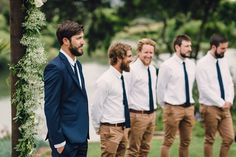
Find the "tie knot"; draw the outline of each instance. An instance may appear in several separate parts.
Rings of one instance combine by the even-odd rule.
[[[121,76],[121,80],[124,80],[124,78],[122,74]]]

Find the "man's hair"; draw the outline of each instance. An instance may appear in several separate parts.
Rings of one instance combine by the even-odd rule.
[[[84,28],[83,25],[81,25],[76,22],[67,20],[60,24],[58,28],[56,33],[58,41],[60,44],[61,46],[63,43],[63,38],[66,38],[70,40],[72,36],[80,34],[82,32],[84,32]]]
[[[108,54],[109,60],[111,65],[113,65],[117,64],[118,58],[122,59],[127,55],[127,51],[132,50],[131,46],[127,44],[119,42],[114,42],[116,43],[111,44],[108,50]]]
[[[191,39],[188,35],[184,34],[182,35],[180,35],[176,36],[175,41],[174,39],[173,45],[174,51],[176,51],[175,47],[176,45],[181,46],[183,40],[184,41],[190,41],[191,43]]]
[[[213,45],[217,47],[222,43],[225,43],[229,41],[223,36],[219,34],[213,34],[210,39],[210,47],[214,46]]]
[[[142,38],[144,39],[139,40],[137,46],[137,51],[140,52],[141,52],[143,45],[150,45],[154,47],[154,52],[156,52],[156,42],[151,39],[147,38]]]

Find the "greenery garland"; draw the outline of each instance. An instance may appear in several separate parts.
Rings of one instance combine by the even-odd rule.
[[[25,54],[17,64],[11,67],[13,74],[17,76],[18,80],[15,85],[16,87],[16,91],[12,101],[16,106],[16,116],[14,119],[20,124],[19,129],[20,135],[16,149],[19,153],[19,157],[27,157],[31,156],[36,146],[35,142],[36,134],[37,117],[36,116],[35,111],[38,107],[42,105],[43,95],[43,89],[42,70],[43,66],[46,62],[46,56],[44,50],[43,45],[40,39],[40,31],[43,26],[45,26],[45,15],[39,9],[40,6],[42,6],[43,2],[42,0],[25,0],[24,5],[26,9],[26,13],[25,20],[23,23],[24,32],[23,36],[21,40],[21,44],[25,46],[26,50]],[[41,2],[39,6],[37,2]]]

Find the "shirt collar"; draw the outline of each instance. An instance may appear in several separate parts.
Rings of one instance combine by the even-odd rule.
[[[186,62],[186,59],[182,60],[184,59],[182,59],[178,56],[177,56],[176,52],[174,55],[173,53],[173,57],[178,63],[183,64],[181,63]]]
[[[70,64],[74,66],[75,62],[76,64],[76,58],[74,61],[68,54],[64,53],[66,52],[64,51],[61,49],[60,48],[60,52],[65,55],[65,56],[69,62]]]
[[[217,61],[217,59],[212,55],[210,51],[208,51],[207,54],[208,58],[212,61],[216,63]]]
[[[109,70],[110,68],[110,70],[116,77],[120,79],[121,77],[121,73],[112,66],[110,66]]]
[[[148,69],[149,66],[144,65],[142,61],[141,62],[140,58],[137,58],[136,63],[136,64],[142,68]]]

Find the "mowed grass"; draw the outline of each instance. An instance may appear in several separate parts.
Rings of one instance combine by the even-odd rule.
[[[203,152],[204,139],[199,137],[193,137],[192,140],[190,147],[190,157],[204,157]],[[160,139],[154,138],[152,141],[152,145],[150,155],[149,153],[149,157],[160,157],[160,147],[162,143],[162,139]],[[101,151],[100,152],[100,147],[99,143],[89,143],[88,156],[89,157],[98,157],[102,156],[100,155]],[[179,138],[176,138],[175,142],[174,143],[171,148],[170,153],[170,157],[178,157],[178,152]],[[213,148],[214,153],[213,156],[215,157],[219,156],[220,146],[221,142],[220,137],[217,137]],[[229,155],[228,157],[235,157],[236,155],[236,143],[233,143],[230,150]]]
[[[190,157],[204,157],[203,152],[203,142],[204,142],[203,138],[198,137],[194,136],[192,140],[190,147]],[[89,142],[88,153],[88,157],[100,157],[101,155],[100,145],[99,142]],[[162,141],[162,139],[157,139],[155,136],[153,140],[152,139],[152,144],[151,151],[149,155],[149,157],[160,157],[160,148]],[[10,157],[10,140],[2,139],[0,139],[0,157]],[[46,141],[42,141],[46,144],[40,146],[34,154],[33,157],[50,157],[50,149],[45,142]],[[170,157],[178,157],[178,152],[179,138],[177,137],[174,143],[171,148],[170,153]],[[218,136],[213,147],[214,152],[213,157],[219,157],[220,145],[221,140]],[[236,155],[236,143],[233,143],[230,150],[229,155],[228,157],[235,157]]]

